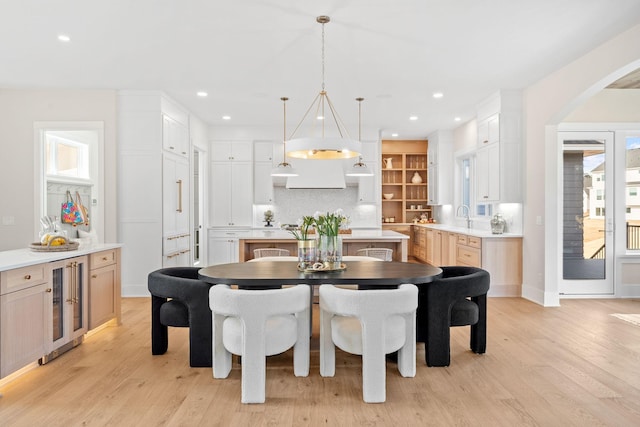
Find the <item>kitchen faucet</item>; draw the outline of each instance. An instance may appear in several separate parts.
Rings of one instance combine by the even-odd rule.
[[[467,224],[467,228],[470,229],[471,225],[470,213],[470,209],[469,206],[463,204],[463,205],[458,206],[457,210],[456,211],[456,216],[465,216]],[[463,214],[466,208],[466,215],[462,215],[460,215],[460,211],[462,210]]]

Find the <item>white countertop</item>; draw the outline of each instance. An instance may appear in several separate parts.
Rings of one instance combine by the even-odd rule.
[[[361,239],[382,240],[404,240],[409,239],[409,236],[390,230],[371,229],[363,230],[359,230],[355,229],[351,234],[340,234],[344,241]],[[247,230],[237,234],[237,237],[241,239],[257,239],[272,240],[289,239],[294,240],[293,236],[289,231],[276,228],[272,230],[265,230],[259,229]]]
[[[487,230],[484,230],[446,225],[442,224],[432,223],[428,223],[422,224],[418,223],[413,225],[420,227],[452,232],[468,235],[481,238],[519,238],[523,237],[522,234],[516,233],[512,233],[494,234]]]
[[[57,252],[36,252],[27,248],[5,251],[0,251],[0,271],[4,271],[17,268],[60,260],[93,253],[122,247],[124,245],[117,243],[106,243],[102,244],[89,244],[85,245],[81,244],[77,250]]]

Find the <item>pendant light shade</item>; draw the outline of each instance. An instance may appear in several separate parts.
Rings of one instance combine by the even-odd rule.
[[[362,162],[362,158],[360,155],[358,162],[353,165],[347,172],[345,175],[348,176],[358,177],[363,176],[372,176],[375,174]],[[361,113],[361,104],[364,98],[360,97],[355,99],[358,101],[358,115],[359,119],[358,140],[361,141],[361,130],[360,126],[361,120],[360,121]]]
[[[288,144],[287,155],[292,158],[325,160],[354,158],[360,156],[362,148],[361,141],[350,138],[343,123],[333,105],[325,89],[324,72],[324,53],[325,49],[324,36],[324,25],[330,21],[329,16],[317,16],[316,21],[322,25],[322,89],[313,101],[300,122],[292,134]],[[296,133],[312,110],[322,123],[317,127],[317,122],[313,123],[316,133],[310,136],[295,138]],[[327,136],[325,130],[325,123],[331,119],[337,127],[337,136]]]
[[[373,176],[374,174],[366,165],[366,164],[362,162],[362,158],[360,157],[357,163],[356,163],[349,169],[345,175],[354,177],[369,176]]]
[[[299,176],[297,172],[286,160],[286,101],[289,99],[286,97],[282,97],[281,99],[283,102],[283,161],[271,170],[271,177],[292,177]]]

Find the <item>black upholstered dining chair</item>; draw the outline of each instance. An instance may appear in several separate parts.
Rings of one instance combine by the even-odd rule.
[[[148,274],[148,286],[152,299],[151,315],[152,355],[158,355],[166,353],[168,346],[168,327],[189,327],[189,343],[190,367],[212,367],[212,315],[209,306],[209,290],[211,285],[198,279],[198,267],[172,267],[158,270]]]
[[[486,352],[487,314],[487,295],[490,285],[490,277],[487,271],[479,268],[460,266],[440,267],[443,271],[442,276],[430,283],[419,287],[419,298],[417,313],[417,342],[425,342],[426,365],[431,366],[450,366],[450,327],[471,325],[470,346],[472,352],[481,354]]]

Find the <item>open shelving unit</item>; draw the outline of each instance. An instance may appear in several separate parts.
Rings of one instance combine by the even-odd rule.
[[[427,167],[428,163],[427,152],[427,140],[382,140],[382,157],[381,161],[382,169],[382,213],[384,226],[400,223],[411,223],[415,217],[419,218],[422,213],[431,216],[431,209],[428,205],[427,174]],[[422,181],[414,184],[413,179],[417,175]],[[393,194],[390,199],[385,198],[384,194]]]

